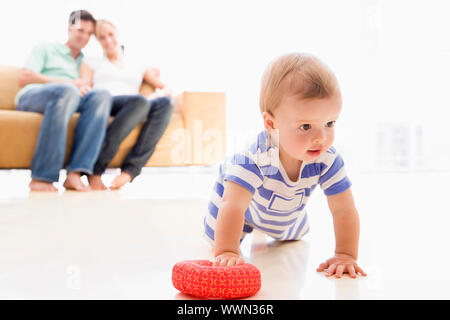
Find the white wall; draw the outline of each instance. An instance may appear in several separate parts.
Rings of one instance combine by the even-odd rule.
[[[98,18],[106,18],[116,24],[129,55],[160,67],[163,78],[177,90],[223,90],[227,92],[228,148],[230,153],[238,143],[262,128],[258,104],[258,93],[260,77],[268,61],[282,53],[290,51],[305,51],[315,54],[331,66],[340,81],[344,99],[344,111],[338,124],[336,145],[341,151],[352,170],[370,171],[377,170],[443,170],[442,165],[450,159],[447,119],[449,113],[450,25],[446,1],[369,0],[271,1],[222,1],[204,0],[138,1],[87,0],[67,1],[46,0],[36,1],[17,0],[0,6],[1,64],[21,65],[31,47],[40,41],[66,40],[68,15],[72,10],[86,8]],[[93,37],[85,51],[86,55],[101,55],[100,48]]]

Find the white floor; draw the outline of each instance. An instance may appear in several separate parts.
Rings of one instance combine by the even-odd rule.
[[[119,191],[80,193],[62,190],[54,194],[28,192],[29,171],[0,171],[0,299],[191,299],[188,295],[181,294],[171,285],[171,268],[178,260],[212,258],[210,247],[202,237],[202,221],[210,191],[215,177],[215,168],[149,168],[132,184]],[[360,264],[369,275],[355,280],[345,277],[341,279],[328,278],[314,270],[320,263],[332,255],[334,247],[332,220],[320,189],[316,190],[308,205],[311,228],[310,234],[303,241],[284,243],[275,242],[258,233],[248,237],[242,244],[242,251],[248,261],[256,265],[262,272],[262,289],[250,299],[450,299],[450,280],[446,272],[449,263],[450,225],[449,190],[445,182],[450,178],[450,173],[378,173],[352,175],[353,189],[361,217]],[[112,169],[104,179],[109,184],[116,172]]]

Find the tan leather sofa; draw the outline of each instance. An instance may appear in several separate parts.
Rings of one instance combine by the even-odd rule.
[[[224,92],[184,92],[174,98],[176,110],[167,129],[156,147],[155,152],[145,166],[168,166],[207,165],[216,164],[225,157],[225,108],[226,98]],[[10,66],[0,66],[0,169],[23,168],[29,168],[34,151],[35,145],[43,116],[39,113],[15,111],[14,98],[19,89],[17,82],[19,68]],[[121,144],[118,152],[110,164],[110,167],[119,167],[137,139],[142,124],[135,129],[130,134]],[[78,117],[77,112],[70,121],[67,140],[66,162],[70,153],[75,127]],[[151,93],[152,89],[149,85],[144,83],[141,88],[141,94],[146,95]]]

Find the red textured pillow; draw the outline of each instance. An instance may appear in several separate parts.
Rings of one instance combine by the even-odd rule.
[[[259,270],[254,266],[248,263],[235,266],[213,266],[213,262],[206,260],[187,260],[176,263],[172,270],[172,282],[175,288],[184,293],[203,298],[219,298],[224,299],[241,298],[251,296],[257,293],[261,286],[261,275]]]

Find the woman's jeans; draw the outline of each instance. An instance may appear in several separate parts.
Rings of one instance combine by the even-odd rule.
[[[173,103],[171,99],[167,97],[161,97],[149,101],[144,97],[140,95],[124,95],[120,96],[114,96],[112,105],[111,114],[115,118],[109,126],[97,161],[94,167],[94,175],[101,175],[106,169],[108,165],[118,151],[120,143],[125,139],[132,130],[145,120],[137,141],[124,161],[121,167],[122,172],[125,171],[131,175],[132,180],[139,174],[153,153],[158,142],[169,124],[173,111]]]
[[[32,177],[34,179],[50,182],[57,182],[59,178],[59,171],[63,168],[66,150],[67,130],[69,122],[75,112],[79,112],[80,116],[75,129],[75,136],[69,160],[66,168],[68,172],[76,171],[91,174],[105,135],[111,107],[112,97],[106,90],[91,90],[82,98],[77,87],[70,84],[59,84],[53,83],[34,88],[26,92],[20,98],[16,110],[42,113],[43,117],[31,165]]]

